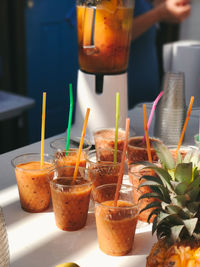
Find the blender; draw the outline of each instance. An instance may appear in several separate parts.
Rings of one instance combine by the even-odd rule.
[[[75,133],[81,132],[86,110],[89,106],[90,110],[90,116],[88,122],[86,134],[92,143],[93,141],[93,132],[98,128],[112,128],[115,124],[116,102],[116,92],[119,92],[119,127],[124,128],[128,110],[127,77],[127,71],[131,38],[132,23],[134,3],[134,0],[76,0],[78,45],[78,56],[80,69],[78,70],[77,93],[77,97],[75,117],[75,121],[71,131]]]

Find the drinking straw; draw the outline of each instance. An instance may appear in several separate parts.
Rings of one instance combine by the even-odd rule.
[[[125,140],[123,150],[121,163],[120,168],[119,175],[118,179],[117,186],[114,199],[114,206],[117,206],[117,201],[119,197],[119,192],[121,187],[124,171],[125,160],[126,154],[128,143],[129,129],[130,119],[128,118],[126,118]]]
[[[177,147],[176,152],[176,156],[178,152],[178,150],[179,150],[182,143],[182,142],[185,132],[190,116],[193,103],[194,99],[194,96],[191,96],[190,101],[190,102],[186,118],[181,134]]]
[[[73,94],[72,85],[70,82],[69,86],[70,102],[70,107],[69,114],[68,123],[67,134],[66,147],[66,151],[65,155],[67,155],[67,151],[69,150],[70,137],[71,127],[72,120],[73,108]]]
[[[117,151],[118,135],[118,129],[119,113],[119,94],[117,91],[116,96],[116,117],[115,132],[115,137],[114,152],[114,163],[118,162],[117,161]]]
[[[162,96],[164,92],[162,91],[161,91],[154,101],[152,107],[148,121],[147,128],[149,130],[151,123],[155,110],[156,107],[158,102]],[[145,135],[142,142],[144,145],[145,139]]]
[[[148,133],[147,120],[146,105],[147,104],[143,104],[143,109],[144,125],[145,137],[147,149],[149,163],[150,161],[152,164],[152,159],[150,147],[149,137]]]
[[[40,164],[42,168],[44,161],[44,144],[45,128],[45,119],[46,103],[46,92],[43,92],[43,97],[42,112],[42,118],[41,133],[41,157]]]
[[[80,141],[78,153],[75,167],[73,178],[73,182],[75,182],[78,172],[78,169],[80,161],[81,153],[84,140],[87,124],[89,116],[90,110],[90,108],[87,108],[87,109],[84,122],[81,136],[81,140]]]

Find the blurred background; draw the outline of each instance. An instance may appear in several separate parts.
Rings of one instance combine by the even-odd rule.
[[[14,149],[40,140],[41,118],[42,96],[43,91],[47,91],[46,127],[46,132],[45,137],[47,138],[65,131],[67,127],[69,100],[68,85],[72,82],[74,93],[74,98],[76,102],[76,90],[78,65],[77,50],[77,39],[75,22],[69,19],[76,0],[0,0],[0,91],[5,92],[12,95],[23,96],[23,101],[32,100],[32,104],[22,106],[22,112],[18,114],[15,110],[14,103],[10,101],[7,107],[14,110],[9,117],[1,117],[1,107],[6,99],[0,95],[0,154]],[[179,40],[200,40],[200,31],[198,23],[198,18],[200,10],[200,0],[192,0],[192,15],[185,21],[179,25],[160,24],[157,39],[157,47],[160,63],[160,75],[162,79],[163,71],[162,52],[163,44]]]

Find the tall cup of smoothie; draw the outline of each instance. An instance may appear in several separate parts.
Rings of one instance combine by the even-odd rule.
[[[118,256],[126,255],[132,250],[138,217],[139,209],[139,203],[134,201],[133,196],[133,187],[129,185],[122,185],[120,190],[119,197],[117,202],[117,206],[114,206],[114,200],[116,189],[117,184],[109,184],[96,187],[92,192],[93,199],[95,203],[95,213],[97,232],[99,248],[105,253],[109,255]]]
[[[102,128],[95,130],[93,134],[94,138],[95,146],[96,151],[97,150],[102,148],[106,149],[104,148],[114,149],[115,143],[115,128]],[[123,150],[123,149],[125,138],[125,130],[120,128],[118,129],[118,133],[117,150]]]
[[[129,164],[142,161],[146,161],[148,160],[148,156],[146,143],[144,140],[143,142],[144,138],[143,136],[137,136],[133,137],[130,137],[128,141],[128,146],[127,150],[128,158],[128,162]],[[157,161],[158,159],[155,149],[153,147],[152,143],[155,142],[160,142],[161,144],[161,140],[158,139],[153,137],[150,137],[149,139],[150,143],[150,147],[152,159],[153,161]]]
[[[31,153],[29,154],[25,154],[15,157],[11,162],[12,166],[15,168],[15,172],[18,188],[21,206],[25,211],[32,212],[40,212],[45,210],[49,207],[51,194],[50,193],[50,187],[49,182],[53,177],[53,170],[55,167],[54,160],[53,156],[44,153],[44,161],[42,166],[40,160],[40,153]]]
[[[79,167],[78,175],[74,182],[72,177],[61,177],[54,175],[54,179],[50,181],[50,185],[52,198],[53,207],[55,218],[56,224],[59,229],[67,231],[75,231],[80,229],[84,227],[86,223],[89,205],[91,189],[92,189],[92,182],[88,180],[85,168]],[[65,166],[65,168],[74,169],[72,166]],[[67,171],[70,172],[70,170]]]

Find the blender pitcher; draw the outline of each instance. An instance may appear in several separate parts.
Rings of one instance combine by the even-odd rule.
[[[78,46],[78,53],[80,69],[84,72],[94,74],[118,74],[126,72],[128,64],[132,24],[134,0],[76,0],[77,18]]]

